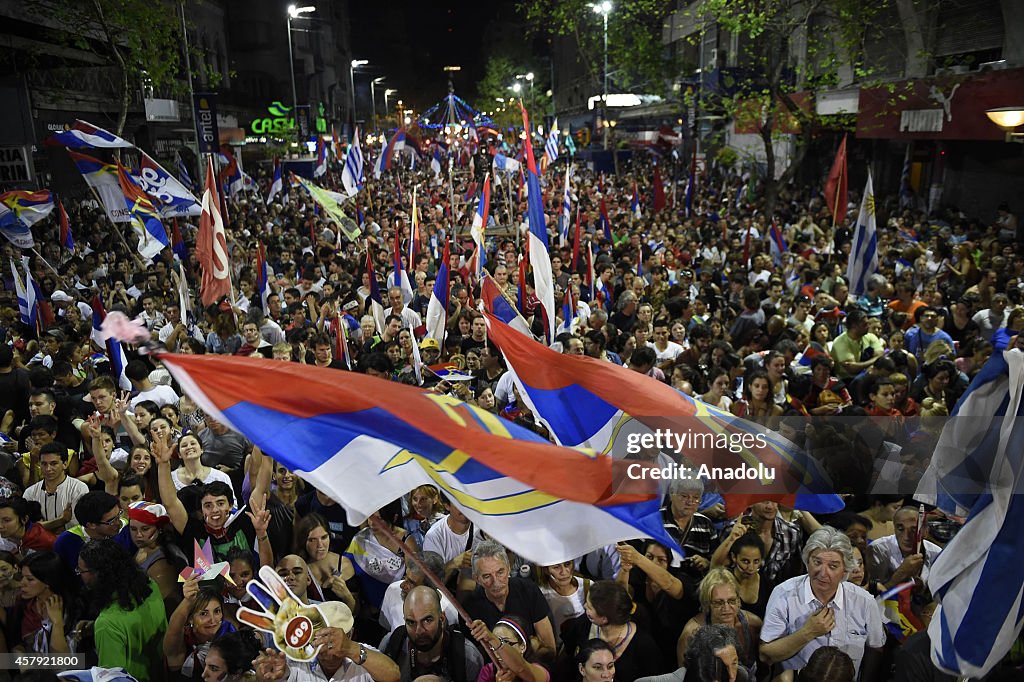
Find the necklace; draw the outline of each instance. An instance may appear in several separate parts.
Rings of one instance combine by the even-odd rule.
[[[629,636],[630,636],[632,628],[632,623],[628,622],[626,625],[625,631],[616,643],[611,645],[616,654],[618,657],[618,650],[622,647]]]

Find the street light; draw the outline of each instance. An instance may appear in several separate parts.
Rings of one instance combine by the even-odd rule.
[[[602,99],[603,105],[603,116],[607,119],[608,78],[608,16],[612,9],[612,3],[608,0],[590,5],[592,9],[595,13],[602,15],[603,19],[604,62],[603,85],[603,95]],[[608,149],[608,129],[605,127],[604,148]]]
[[[995,124],[1004,130],[1006,134],[1006,141],[1010,142],[1016,137],[1024,137],[1024,134],[1014,132],[1016,128],[1024,124],[1024,107],[1009,106],[986,110],[986,116]]]
[[[356,116],[356,103],[354,83],[354,70],[360,66],[364,66],[368,64],[368,60],[362,59],[355,59],[350,62],[350,77],[351,93],[352,115],[353,125],[355,124]]]
[[[294,58],[292,42],[292,36],[291,21],[300,17],[302,14],[311,13],[316,10],[315,6],[308,6],[298,7],[293,4],[288,6],[287,11],[288,49],[289,47],[290,72],[293,101],[292,113],[296,136],[296,140],[300,141],[301,132],[299,128],[298,118],[297,97],[297,93],[294,66]]]
[[[511,86],[511,88],[517,95],[520,94],[522,87],[521,89],[521,84],[517,83],[516,83]]]
[[[534,101],[533,95],[534,75],[533,71],[525,74],[518,74],[515,76],[516,80],[528,80],[530,87],[530,93],[529,102],[532,109]]]
[[[373,128],[376,129],[377,124],[375,108],[375,93],[374,86],[384,81],[386,79],[383,77],[379,77],[370,81],[371,93],[372,121]]]

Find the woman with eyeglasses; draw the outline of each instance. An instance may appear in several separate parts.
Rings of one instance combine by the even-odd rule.
[[[221,593],[219,580],[201,583],[198,579],[194,578],[185,582],[183,589],[184,598],[171,615],[163,642],[164,654],[168,668],[173,673],[178,673],[180,679],[198,680],[202,678],[207,655],[212,641],[237,629],[223,616],[223,597]]]
[[[741,608],[741,602],[738,591],[739,585],[731,572],[724,568],[717,567],[710,570],[700,585],[699,590],[701,613],[693,617],[686,623],[678,640],[676,649],[679,666],[685,665],[685,655],[691,637],[704,625],[723,625],[734,628],[739,645],[737,649],[740,666],[747,671],[749,679],[756,680],[759,635],[762,624],[761,618]]]

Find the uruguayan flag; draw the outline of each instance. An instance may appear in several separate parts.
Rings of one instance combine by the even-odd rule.
[[[342,175],[342,181],[347,193],[348,197],[352,197],[356,195],[361,187],[361,182],[363,174],[363,157],[359,143],[359,130],[357,127],[353,136],[353,140],[346,155],[345,164]]]
[[[875,203],[871,175],[869,170],[867,182],[859,213],[848,263],[847,274],[847,281],[852,295],[859,296],[865,294],[868,277],[878,270],[877,237]]]

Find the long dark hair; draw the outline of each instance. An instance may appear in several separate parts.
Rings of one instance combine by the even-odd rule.
[[[81,550],[80,559],[92,573],[94,579],[87,591],[90,607],[93,612],[97,613],[115,602],[125,610],[130,610],[141,604],[153,592],[148,577],[125,550],[112,540],[104,539],[87,542]]]
[[[51,551],[33,553],[21,561],[21,569],[27,568],[36,579],[43,583],[63,600],[66,608],[72,600],[74,582],[71,578],[70,570],[59,555]]]

